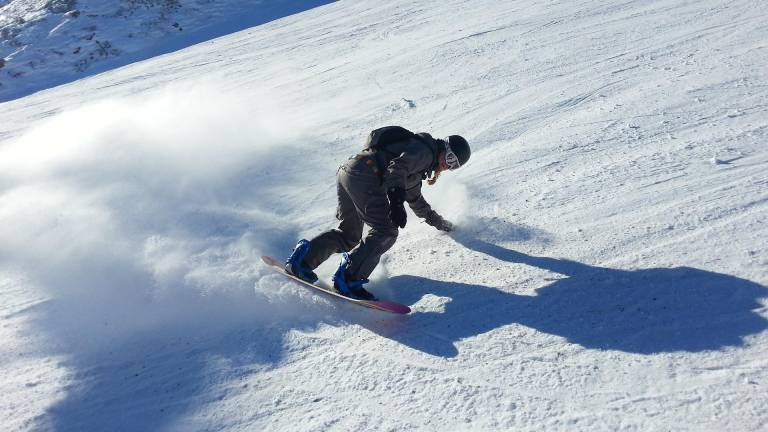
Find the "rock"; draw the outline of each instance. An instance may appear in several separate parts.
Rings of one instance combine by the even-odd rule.
[[[61,13],[63,14],[74,10],[76,5],[76,0],[49,0],[46,4],[46,8],[55,13]]]

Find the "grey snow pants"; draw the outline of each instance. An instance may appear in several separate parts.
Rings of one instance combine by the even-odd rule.
[[[310,240],[310,249],[304,260],[310,268],[315,269],[333,254],[351,251],[348,272],[349,280],[367,279],[378,264],[382,255],[393,246],[398,234],[398,229],[389,218],[389,203],[383,186],[379,177],[375,175],[369,158],[360,156],[351,158],[337,170],[337,186],[338,204],[336,217],[340,222],[337,229],[327,231]],[[369,227],[366,237],[362,238],[364,224]]]

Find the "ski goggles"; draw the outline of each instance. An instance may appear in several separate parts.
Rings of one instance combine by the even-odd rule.
[[[446,150],[445,159],[446,163],[450,170],[458,169],[461,165],[457,156],[453,151],[450,146],[448,142],[448,137],[444,141],[444,145]]]

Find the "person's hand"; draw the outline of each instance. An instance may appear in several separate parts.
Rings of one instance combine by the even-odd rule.
[[[454,230],[455,228],[454,224],[435,213],[433,216],[427,219],[427,223],[432,226],[441,231],[450,232]]]
[[[452,232],[455,228],[454,224],[447,220],[441,218],[439,222],[436,222],[433,226],[439,230],[447,232]]]
[[[387,196],[390,205],[389,216],[393,223],[400,228],[404,228],[407,221],[407,215],[404,207],[405,195],[405,189],[397,187],[393,187],[387,190]]]

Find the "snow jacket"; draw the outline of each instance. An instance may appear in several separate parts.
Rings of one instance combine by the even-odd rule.
[[[374,174],[381,178],[382,187],[386,190],[395,187],[403,188],[406,192],[406,200],[415,214],[431,225],[439,224],[443,221],[442,217],[432,209],[421,193],[422,181],[429,177],[439,166],[438,159],[440,143],[428,133],[418,133],[415,137],[404,141],[392,143],[383,148],[365,150],[357,157],[373,157],[375,164],[372,168]]]

